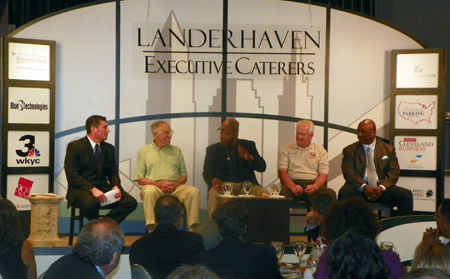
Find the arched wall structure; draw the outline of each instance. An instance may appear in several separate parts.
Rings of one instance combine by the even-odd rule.
[[[85,135],[83,124],[86,118],[93,114],[106,115],[112,131],[108,140],[117,147],[123,186],[140,201],[138,186],[132,181],[137,150],[152,140],[149,127],[152,122],[162,119],[169,121],[174,131],[172,143],[182,148],[188,170],[188,184],[197,186],[202,191],[202,210],[206,207],[207,186],[202,177],[203,163],[206,147],[220,139],[217,130],[223,117],[236,117],[241,123],[240,137],[253,140],[267,163],[267,171],[257,176],[264,187],[277,178],[277,153],[280,146],[286,142],[294,140],[294,123],[301,118],[312,119],[317,125],[313,140],[327,148],[330,162],[329,186],[337,191],[344,183],[340,167],[342,148],[356,140],[354,130],[361,119],[372,118],[378,125],[377,136],[389,139],[390,53],[392,49],[423,49],[422,45],[410,37],[390,27],[362,16],[326,7],[286,1],[244,0],[132,0],[98,3],[69,10],[37,20],[17,30],[10,37],[55,40],[57,45],[55,172],[55,193],[65,197],[67,184],[63,168],[65,149],[69,142]],[[128,219],[143,220],[141,208]],[[222,30],[226,30],[227,37],[222,39]]]

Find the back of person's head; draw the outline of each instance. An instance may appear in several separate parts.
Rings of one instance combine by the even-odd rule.
[[[345,234],[334,241],[328,251],[327,269],[331,279],[339,279],[343,278],[350,279],[388,279],[390,272],[384,262],[381,250],[373,239],[366,236],[361,236],[355,231],[350,231]]]
[[[450,199],[446,199],[442,202],[441,206],[441,210],[440,212],[441,216],[440,217],[444,216],[449,222],[450,220]]]
[[[10,200],[6,199],[0,199],[0,255],[6,254],[10,253],[12,248],[18,246],[23,240],[23,233],[21,230],[21,224],[19,214],[14,204]]]
[[[74,246],[73,253],[85,261],[93,264],[97,266],[103,266],[109,264],[113,258],[116,252],[121,252],[124,242],[124,235],[117,222],[110,218],[94,219],[83,227],[78,237],[78,241]]]
[[[203,266],[196,266],[184,265],[173,271],[167,278],[168,279],[220,279],[220,277],[210,270]]]
[[[214,219],[216,222],[220,233],[223,238],[228,237],[241,237],[245,232],[246,227],[249,219],[249,214],[248,210],[245,205],[235,201],[228,201],[220,206],[215,213]]]
[[[322,232],[325,238],[331,243],[346,232],[350,230],[357,230],[360,235],[368,237],[374,240],[380,231],[380,226],[378,222],[378,217],[371,208],[366,201],[360,198],[353,197],[342,201],[338,201],[332,204],[325,215],[323,225]]]
[[[99,127],[100,123],[100,121],[107,121],[106,118],[106,117],[98,115],[93,115],[89,117],[88,117],[85,123],[85,127],[87,134],[90,134],[91,132],[91,127]]]
[[[181,213],[183,206],[180,200],[176,196],[170,195],[162,195],[156,202],[154,212],[155,210],[155,216],[157,224],[176,224],[180,219]]]
[[[442,269],[427,267],[429,268],[420,268],[413,270],[405,275],[405,276],[400,279],[450,279],[450,275],[441,270]]]
[[[448,274],[450,274],[450,248],[448,245],[441,243],[433,243],[421,242],[416,248],[413,259],[411,269],[414,270],[419,268],[432,267],[437,268],[442,270]]]
[[[319,213],[323,216],[327,213],[326,212],[331,205],[332,204],[337,201],[336,200],[336,195],[335,191],[329,188],[325,187],[321,187],[317,190],[316,194],[310,196],[310,200],[313,210],[317,211]]]

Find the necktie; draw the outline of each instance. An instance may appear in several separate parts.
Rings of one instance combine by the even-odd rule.
[[[376,170],[374,162],[374,158],[373,151],[369,146],[367,149],[367,177],[369,186],[376,188],[377,186],[377,179]]]
[[[97,164],[100,160],[100,153],[99,146],[100,145],[96,144],[94,150],[94,155],[97,162]]]

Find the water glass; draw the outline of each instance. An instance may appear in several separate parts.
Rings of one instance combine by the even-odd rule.
[[[231,193],[233,189],[233,183],[228,182],[224,182],[222,185],[222,189],[224,193],[225,196],[231,196]]]
[[[277,257],[278,259],[279,262],[283,256],[284,252],[284,246],[283,242],[271,242],[271,245],[275,248]]]
[[[244,182],[243,183],[243,190],[246,196],[249,196],[249,193],[251,189],[252,185],[250,181],[246,181]]]
[[[396,250],[393,244],[393,242],[387,241],[382,241],[380,244],[380,249],[383,250],[389,250],[395,252],[396,252]]]
[[[272,196],[277,197],[278,197],[281,190],[281,183],[277,182],[273,182],[275,183],[272,183],[270,189],[271,187]]]
[[[293,248],[294,252],[299,261],[299,263],[302,257],[305,253],[307,248],[307,245],[305,241],[296,241],[295,243],[294,241]]]

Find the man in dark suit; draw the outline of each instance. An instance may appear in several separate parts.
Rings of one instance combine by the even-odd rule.
[[[222,185],[225,181],[233,183],[233,195],[243,194],[243,181],[249,181],[252,185],[249,195],[254,195],[258,197],[262,194],[269,194],[268,190],[260,186],[255,175],[254,171],[263,172],[266,170],[266,162],[259,154],[256,148],[255,142],[248,140],[238,139],[239,131],[239,122],[235,119],[228,119],[223,122],[221,127],[220,142],[211,145],[207,147],[204,163],[203,177],[210,189],[207,196],[207,208],[210,219],[217,205],[216,197],[222,192]]]
[[[377,202],[388,205],[392,207],[397,206],[397,215],[411,215],[413,212],[413,198],[410,190],[396,186],[400,173],[400,169],[394,146],[375,139],[376,127],[374,121],[367,119],[359,123],[357,130],[358,141],[348,146],[343,149],[342,170],[346,182],[339,192],[338,199],[341,200],[354,196],[360,197],[369,202]],[[370,183],[370,165],[374,166],[375,170],[374,175],[374,179]],[[373,164],[367,159],[373,156]]]
[[[91,221],[83,227],[78,237],[78,240],[73,249],[72,254],[66,255],[60,258],[51,265],[45,274],[45,279],[77,279],[81,278],[86,279],[102,279],[113,271],[117,266],[119,262],[122,248],[124,243],[124,235],[116,221],[109,218],[103,218]]]
[[[177,197],[172,195],[162,195],[156,202],[154,211],[157,224],[156,229],[152,232],[135,241],[131,247],[129,256],[130,264],[139,264],[148,270],[153,279],[164,279],[173,271],[182,265],[187,264],[194,255],[204,251],[202,235],[197,234],[176,229],[180,225],[181,213],[183,205]]]
[[[243,241],[242,236],[244,234],[250,215],[245,205],[235,201],[230,201],[221,205],[217,210],[214,217],[218,226],[222,239],[217,247],[211,249],[194,257],[192,264],[204,265],[222,278],[245,279],[251,278],[266,279],[275,279],[282,278],[279,268],[275,248],[269,245],[247,243]]]
[[[88,220],[97,219],[99,216],[99,209],[102,203],[107,201],[106,193],[111,190],[115,191],[114,198],[119,200],[107,206],[112,209],[106,216],[115,220],[120,224],[137,206],[137,201],[122,188],[120,179],[118,173],[114,146],[104,141],[108,138],[108,135],[110,131],[105,117],[94,115],[87,119],[85,124],[87,136],[72,142],[68,144],[64,163],[64,167],[68,183],[68,190],[67,194],[68,206],[75,203],[79,205],[84,215]]]

